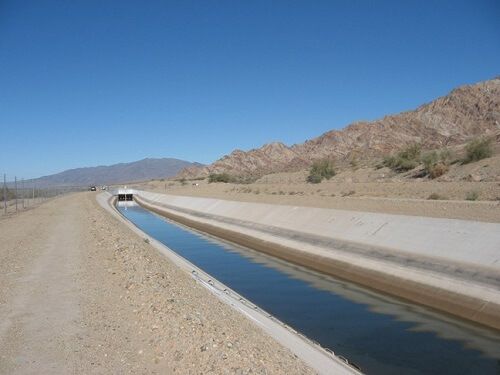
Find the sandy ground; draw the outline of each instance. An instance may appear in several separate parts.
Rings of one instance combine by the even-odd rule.
[[[98,206],[94,193],[80,193],[51,200],[38,207],[16,215],[9,215],[0,219],[0,344],[0,374],[119,373],[243,374],[312,373],[302,362],[247,320],[221,302],[159,254],[150,246]]]

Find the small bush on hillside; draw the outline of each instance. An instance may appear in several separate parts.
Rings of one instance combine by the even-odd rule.
[[[384,157],[382,164],[387,167],[397,172],[402,172],[407,171],[413,169],[419,165],[419,161],[421,150],[421,146],[415,143],[407,146],[406,148],[400,151],[395,155],[389,155]]]
[[[446,149],[440,152],[432,151],[424,155],[421,159],[424,165],[424,169],[426,173],[429,177],[433,179],[441,176],[445,174],[449,169],[448,163],[450,158],[450,151]]]
[[[443,163],[437,163],[430,168],[428,172],[430,178],[433,179],[434,179],[443,175],[448,172],[449,168],[449,166]]]
[[[398,157],[408,160],[418,160],[420,156],[421,152],[421,145],[417,143],[414,143],[409,145],[398,153]]]
[[[333,161],[326,159],[323,160],[315,161],[312,166],[309,174],[307,178],[307,182],[312,183],[320,183],[324,179],[329,179],[336,174],[334,167]]]
[[[209,175],[208,180],[209,183],[218,183],[216,182],[228,183],[232,181],[232,179],[230,175],[226,173],[221,173],[219,174],[215,173],[214,173]]]
[[[439,156],[437,152],[436,151],[432,151],[427,153],[426,153],[421,159],[424,165],[425,170],[427,171],[434,165],[439,161]]]
[[[469,201],[476,201],[479,197],[479,193],[476,191],[469,191],[468,193],[467,191],[466,197],[465,199]]]
[[[446,200],[446,197],[443,196],[437,193],[433,193],[429,195],[427,199],[430,200]]]
[[[317,174],[310,174],[307,178],[307,182],[315,184],[317,183],[321,183],[323,179],[323,177]]]
[[[463,163],[467,163],[484,159],[492,156],[493,152],[492,144],[491,139],[487,138],[476,138],[468,143],[466,146],[466,156]]]
[[[450,164],[452,160],[453,156],[453,154],[450,149],[447,148],[443,148],[439,153],[440,162],[441,160],[443,163]]]
[[[404,158],[397,158],[396,161],[397,170],[403,172],[411,170],[415,168],[420,164],[417,160],[413,160]]]
[[[351,196],[355,194],[355,191],[353,190],[351,190],[347,192],[342,192],[341,195],[343,197],[347,197]]]
[[[396,156],[392,155],[385,155],[382,162],[382,166],[389,167],[387,168],[393,169],[396,165]]]

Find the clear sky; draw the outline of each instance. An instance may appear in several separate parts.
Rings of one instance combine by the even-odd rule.
[[[208,163],[237,148],[246,150],[276,140],[289,144],[298,143],[356,120],[368,120],[413,108],[447,92],[458,85],[489,79],[500,74],[500,0],[439,1],[406,0],[381,1],[332,0],[236,1],[207,0],[191,1],[91,1],[18,1],[0,0],[0,173],[27,178],[58,172],[65,169],[137,160],[146,157],[172,157]]]

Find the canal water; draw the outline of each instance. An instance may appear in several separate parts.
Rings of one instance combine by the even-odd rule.
[[[428,309],[377,293],[348,282],[342,281],[189,229],[157,215],[137,205],[125,207],[118,204],[118,210],[139,228],[249,300],[315,341],[356,363],[366,374],[500,374],[500,333],[472,325]]]

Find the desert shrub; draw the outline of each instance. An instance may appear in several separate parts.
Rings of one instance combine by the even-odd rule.
[[[323,178],[321,175],[315,174],[310,174],[307,178],[307,182],[315,184],[318,183],[322,182]]]
[[[429,177],[432,179],[439,177],[443,175],[448,172],[449,168],[449,166],[441,162],[432,166],[429,170]]]
[[[402,172],[411,170],[417,167],[419,164],[417,160],[413,160],[404,158],[397,158],[396,162],[397,167],[397,171],[398,170]]]
[[[444,200],[447,199],[443,196],[437,193],[431,193],[428,197],[427,199],[430,200]]]
[[[476,201],[479,197],[479,193],[476,191],[471,191],[467,192],[465,199],[469,201]]]
[[[412,143],[398,153],[398,156],[403,159],[410,160],[418,160],[420,156],[421,150],[421,145],[417,143]]]
[[[448,162],[450,155],[449,150],[444,150],[439,153],[435,151],[432,151],[424,155],[421,159],[424,165],[424,169],[426,173],[429,177],[433,179],[441,176],[445,174],[449,169]]]
[[[468,143],[466,146],[466,156],[463,163],[467,163],[484,159],[492,156],[493,152],[491,139],[487,138],[476,138]]]
[[[230,175],[226,173],[221,173],[219,174],[215,173],[214,173],[209,175],[208,180],[209,183],[216,183],[218,182],[227,183],[231,182],[232,179]]]
[[[310,172],[307,178],[307,182],[312,183],[320,183],[324,179],[329,179],[336,174],[334,167],[333,161],[326,159],[322,159],[324,160],[319,160],[314,162],[310,170]]]
[[[346,197],[351,196],[355,194],[355,191],[353,190],[351,190],[347,192],[342,192],[341,195],[342,197]]]
[[[387,168],[393,169],[396,165],[396,156],[392,155],[385,155],[382,162],[382,166],[389,167]]]
[[[453,156],[453,154],[450,149],[446,148],[443,148],[439,153],[439,157],[440,161],[446,164],[450,164],[452,160]]]
[[[402,172],[407,171],[413,169],[419,165],[419,161],[421,150],[421,146],[415,143],[409,145],[395,155],[388,155],[383,158],[382,164],[387,167],[397,172]]]
[[[424,168],[428,173],[430,169],[431,169],[433,165],[437,164],[439,160],[439,156],[437,152],[436,151],[432,151],[423,155],[421,159],[423,164],[424,164]]]

